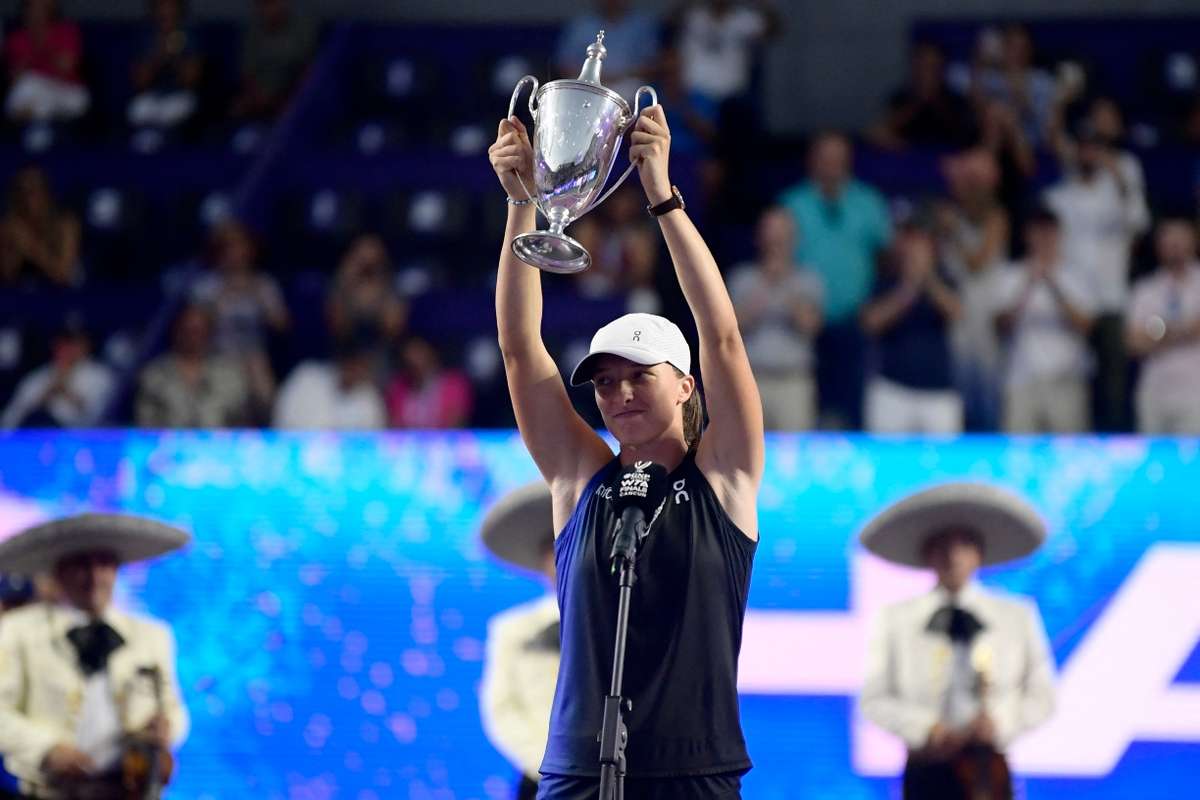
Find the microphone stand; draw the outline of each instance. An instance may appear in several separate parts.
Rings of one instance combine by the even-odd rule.
[[[601,766],[599,800],[624,800],[624,782],[626,771],[625,751],[629,733],[623,720],[623,712],[632,710],[632,701],[622,696],[623,673],[626,655],[626,643],[632,586],[637,581],[634,572],[637,544],[647,526],[640,511],[631,516],[628,512],[623,515],[615,537],[612,553],[612,569],[619,573],[617,622],[610,690],[604,701],[602,727],[599,737]]]

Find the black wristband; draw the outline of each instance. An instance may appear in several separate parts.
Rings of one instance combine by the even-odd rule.
[[[672,185],[671,190],[672,194],[670,198],[656,205],[647,206],[647,212],[654,217],[658,217],[676,209],[685,209],[686,206],[679,190],[676,186]]]

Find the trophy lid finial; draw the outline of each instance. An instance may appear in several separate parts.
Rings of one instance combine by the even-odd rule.
[[[578,80],[589,83],[600,85],[600,76],[603,60],[606,56],[607,50],[603,43],[605,31],[600,29],[595,42],[587,46],[587,57],[580,74]]]

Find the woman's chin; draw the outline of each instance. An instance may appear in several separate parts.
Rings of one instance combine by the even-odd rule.
[[[622,445],[641,445],[652,441],[662,432],[652,430],[647,415],[641,412],[616,417],[609,421],[608,430]]]

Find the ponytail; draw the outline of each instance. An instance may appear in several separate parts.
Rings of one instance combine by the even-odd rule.
[[[704,407],[700,389],[698,383],[694,388],[692,394],[685,402],[682,409],[684,437],[689,450],[694,449],[699,443],[704,425]],[[676,368],[675,372],[680,377],[684,377],[684,373]]]

